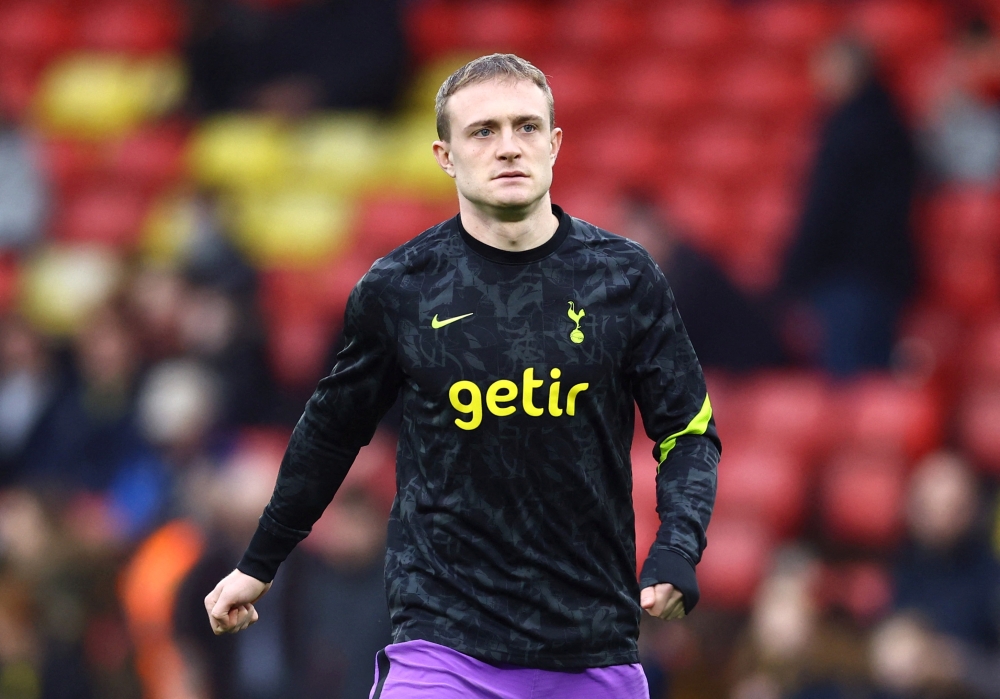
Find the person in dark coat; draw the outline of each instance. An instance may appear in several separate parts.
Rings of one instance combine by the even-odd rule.
[[[814,76],[832,111],[821,133],[818,151],[797,233],[786,258],[781,285],[785,296],[810,309],[820,329],[816,360],[835,376],[849,376],[860,371],[888,366],[898,317],[915,284],[915,250],[910,237],[910,216],[917,176],[917,158],[909,131],[891,96],[878,77],[871,51],[853,40],[841,39],[822,51],[815,64]]]

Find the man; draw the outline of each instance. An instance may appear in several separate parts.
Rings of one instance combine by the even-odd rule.
[[[397,455],[398,493],[389,522],[386,585],[395,642],[378,655],[374,698],[533,697],[649,697],[636,652],[640,610],[668,619],[682,617],[699,598],[693,567],[699,561],[714,497],[720,447],[700,367],[660,271],[641,246],[570,217],[551,204],[549,190],[562,136],[544,74],[517,56],[496,54],[472,61],[447,79],[436,98],[439,139],[433,146],[438,163],[456,181],[461,215],[421,234],[375,263],[350,296],[345,321],[345,345],[330,376],[321,381],[292,436],[271,501],[239,566],[205,600],[215,632],[241,631],[258,618],[252,603],[265,592],[279,564],[318,518],[381,416],[402,392],[403,416]],[[660,462],[657,484],[662,527],[636,584],[630,455],[635,400]]]

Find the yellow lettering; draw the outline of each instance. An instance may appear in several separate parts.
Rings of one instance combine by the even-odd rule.
[[[473,430],[481,424],[482,416],[482,398],[480,388],[471,381],[463,380],[452,385],[449,391],[449,396],[452,406],[458,411],[472,416],[468,420],[456,419],[455,424],[463,430]],[[464,391],[468,391],[471,399],[466,403],[461,402],[460,395]]]
[[[550,415],[557,417],[561,416],[563,412],[558,404],[558,400],[560,387],[560,383],[557,379],[561,376],[561,371],[557,368],[553,368],[550,372],[550,377],[554,380],[549,389],[549,397],[548,408]]]
[[[486,396],[486,404],[489,411],[493,414],[499,416],[504,416],[512,414],[516,411],[516,406],[499,407],[498,403],[506,403],[513,400],[517,397],[518,389],[516,384],[512,381],[504,379],[495,382],[489,386]]]
[[[522,401],[523,407],[526,413],[531,416],[540,416],[544,413],[543,409],[534,406],[532,399],[534,389],[542,386],[545,381],[534,379],[534,368],[526,368],[523,374],[523,392]]]
[[[571,416],[575,415],[576,401],[577,395],[589,388],[589,383],[581,383],[575,385],[570,388],[567,398],[566,411],[567,415]]]

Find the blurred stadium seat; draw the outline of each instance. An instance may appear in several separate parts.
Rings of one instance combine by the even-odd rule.
[[[456,10],[458,3],[445,0],[429,0],[429,1],[409,3],[404,5],[406,15],[404,24],[406,28],[408,45],[418,59],[422,62],[443,55],[456,52],[460,47],[462,40],[462,33],[460,29],[459,16]]]
[[[707,535],[710,542],[698,567],[698,580],[705,607],[734,610],[745,609],[750,605],[759,583],[770,566],[774,551],[774,543],[765,525],[753,519],[724,517],[713,517]]]
[[[63,203],[53,228],[56,239],[74,243],[93,243],[126,250],[134,248],[140,237],[149,204],[148,196],[139,189],[121,184],[99,184],[85,187],[69,195]]]
[[[720,463],[718,491],[714,516],[752,519],[766,526],[771,535],[777,540],[793,537],[800,532],[805,512],[809,481],[807,465],[802,457],[794,455],[768,439],[762,437],[749,443],[736,440],[726,443],[725,456]]]
[[[233,203],[233,230],[236,243],[252,262],[261,267],[280,267],[315,268],[323,265],[348,248],[354,209],[353,201],[295,189],[281,191],[248,193],[238,196]]]
[[[820,481],[820,513],[825,536],[833,543],[870,550],[883,550],[896,543],[902,531],[902,521],[906,484],[906,471],[904,462],[897,457],[880,455],[872,452],[847,450],[839,453],[823,469]]]
[[[556,5],[550,35],[567,51],[585,51],[592,56],[601,56],[605,65],[615,66],[627,50],[634,50],[641,31],[640,16],[626,4],[615,4],[594,0],[570,1],[564,0]]]
[[[152,128],[138,131],[110,145],[106,166],[110,177],[114,180],[126,182],[149,191],[157,190],[169,184],[176,182],[186,175],[185,153],[187,145],[187,132],[180,128]]]
[[[137,53],[153,53],[169,51],[179,43],[182,23],[179,7],[168,0],[103,0],[85,8],[78,20],[77,29],[79,44],[86,49],[102,51]]]
[[[616,102],[625,110],[629,110],[643,123],[659,123],[670,124],[689,122],[701,116],[705,105],[704,76],[697,67],[683,60],[658,59],[652,56],[646,56],[635,61],[624,70],[619,78],[614,81]]]
[[[190,142],[188,155],[190,167],[195,178],[205,185],[227,188],[252,188],[273,187],[285,177],[289,169],[292,155],[288,132],[277,119],[251,114],[235,114],[210,118],[201,122]]]
[[[64,3],[39,0],[23,0],[16,2],[0,3],[0,63],[25,59],[40,63],[71,47],[74,36],[73,17]]]
[[[928,45],[938,44],[946,37],[950,29],[949,19],[943,5],[929,0],[871,0],[867,2],[853,4],[850,9],[849,24],[859,33],[874,44],[882,56],[891,63],[914,53],[925,51]]]
[[[475,0],[461,3],[456,9],[458,20],[463,29],[460,33],[461,46],[482,54],[497,52],[517,53],[531,60],[544,47],[552,40],[549,8],[545,4],[515,0]]]
[[[829,429],[833,406],[830,387],[827,379],[817,374],[785,371],[763,373],[751,378],[741,385],[739,404],[732,409],[738,412],[739,435],[755,438],[781,452],[786,451],[807,459],[814,457],[828,448],[834,436]]]
[[[666,2],[658,4],[652,9],[647,20],[647,27],[653,40],[664,48],[676,51],[695,59],[716,61],[741,45],[741,20],[728,8],[727,3],[714,0],[703,2],[695,0],[680,0],[676,2]]]
[[[36,97],[36,107],[42,124],[50,133],[81,138],[103,138],[119,136],[149,119],[161,116],[177,106],[183,94],[184,80],[182,65],[175,59],[168,57],[132,59],[116,54],[72,54],[55,62],[47,69]]]
[[[973,385],[960,400],[955,418],[955,422],[959,445],[969,456],[973,464],[982,472],[994,478],[1000,476],[1000,401],[1000,387],[996,384]]]
[[[69,335],[89,320],[89,314],[106,301],[117,288],[123,273],[122,259],[110,250],[99,246],[64,245],[48,247],[39,251],[28,261],[23,270],[19,301],[22,312],[41,331],[57,336]]]
[[[937,397],[930,389],[906,385],[888,376],[870,375],[855,380],[842,388],[837,398],[837,433],[838,443],[882,452],[902,454],[911,459],[915,459],[940,446],[943,434],[942,413]]]
[[[793,52],[801,54],[808,52],[831,36],[837,27],[837,8],[827,3],[813,0],[762,0],[747,5],[744,14],[747,40],[753,45],[771,51]]]
[[[354,194],[372,185],[382,167],[381,130],[375,116],[362,113],[331,113],[313,117],[298,125],[290,134],[290,146],[294,154],[291,161],[298,185],[337,195]],[[428,143],[426,156],[430,159],[430,147]]]
[[[457,213],[457,204],[450,202],[437,204],[418,197],[381,197],[373,196],[361,201],[353,232],[354,249],[373,260],[384,255],[396,247],[415,237],[420,233]]]

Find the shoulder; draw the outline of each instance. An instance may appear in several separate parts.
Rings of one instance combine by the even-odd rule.
[[[629,277],[663,276],[658,265],[647,250],[639,243],[578,218],[571,217],[573,225],[573,234],[590,253],[607,257],[609,261],[618,266]]]

